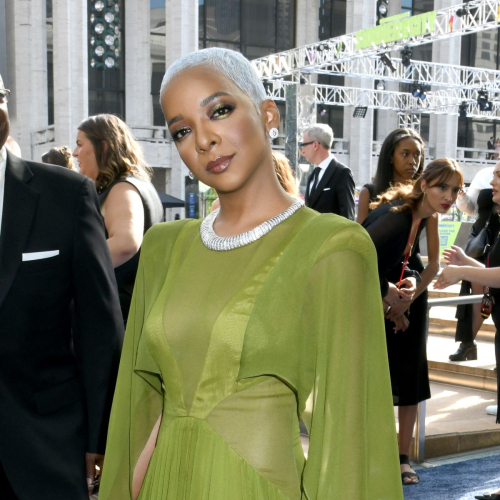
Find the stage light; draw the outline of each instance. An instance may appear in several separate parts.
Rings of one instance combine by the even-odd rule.
[[[415,82],[412,86],[411,92],[413,96],[413,97],[418,98],[423,101],[427,98],[426,93],[429,89],[430,88],[418,82]]]
[[[385,90],[385,86],[384,81],[380,80],[377,84],[376,89],[380,91],[381,91]]]
[[[323,117],[325,116],[327,111],[325,107],[324,106],[320,106],[319,111],[319,115]]]
[[[353,117],[356,118],[365,118],[368,108],[367,106],[356,106],[354,110]]]
[[[489,103],[489,98],[488,93],[484,90],[479,90],[478,93],[477,102],[480,110],[483,111],[490,111],[492,110],[492,106],[490,102]]]
[[[379,25],[381,20],[387,17],[388,13],[388,0],[377,0],[376,7],[376,13],[377,17],[376,24]]]
[[[381,62],[393,72],[397,71],[396,70],[391,60],[387,54],[385,53],[383,53],[380,57]]]
[[[89,37],[90,61],[90,67],[102,70],[108,68],[116,68],[119,66],[118,61],[120,54],[120,39],[121,35],[120,26],[120,11],[119,0],[93,0],[90,5],[89,19],[91,28],[91,33]]]
[[[404,67],[409,67],[411,64],[412,49],[409,47],[405,46],[401,51],[402,63]]]

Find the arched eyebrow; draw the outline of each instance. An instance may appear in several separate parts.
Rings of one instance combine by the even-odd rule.
[[[199,103],[199,108],[204,107],[220,96],[230,96],[230,94],[226,92],[220,91],[219,91],[207,97],[201,101]],[[167,122],[167,126],[169,127],[173,124],[183,119],[183,115],[177,115]]]
[[[231,95],[226,92],[221,91],[213,94],[204,99],[199,103],[199,107],[203,107],[207,105],[211,102],[218,97],[223,96],[227,96]]]

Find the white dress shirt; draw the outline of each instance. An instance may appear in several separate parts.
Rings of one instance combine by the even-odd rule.
[[[487,167],[477,172],[472,181],[468,189],[466,194],[458,196],[456,204],[459,209],[460,210],[470,216],[476,215],[477,209],[477,200],[480,190],[492,188],[490,184],[493,178],[494,167]]]
[[[5,177],[6,167],[7,156],[6,147],[4,146],[0,151],[0,238],[1,236],[2,219],[4,199]]]
[[[330,155],[317,166],[322,170],[319,171],[316,186],[318,186],[324,173],[332,160],[335,158],[332,154],[328,154]],[[313,183],[312,182],[309,188],[309,194],[311,193],[313,185]]]

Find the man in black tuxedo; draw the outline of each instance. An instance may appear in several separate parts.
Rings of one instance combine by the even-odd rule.
[[[301,153],[309,163],[317,165],[309,178],[305,195],[305,205],[321,213],[334,213],[352,220],[355,220],[354,180],[350,169],[336,160],[330,152],[333,141],[333,131],[327,124],[314,124],[303,130],[303,140],[300,144]]]
[[[67,169],[23,160],[6,151],[5,144],[9,131],[7,104],[9,94],[0,76],[0,499],[8,500],[88,500],[98,465],[102,464],[110,409],[116,377],[123,326],[113,270],[102,223],[95,186],[88,178]]]

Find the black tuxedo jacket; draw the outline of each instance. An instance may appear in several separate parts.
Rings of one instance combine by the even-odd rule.
[[[108,419],[115,383],[123,326],[112,265],[106,241],[94,183],[83,176],[63,168],[25,161],[8,153],[6,170],[3,213],[0,237],[0,464],[19,500],[88,500],[85,469],[85,452],[104,453]],[[72,306],[75,327],[72,335]]]
[[[305,205],[321,213],[335,213],[351,220],[355,220],[355,201],[354,197],[355,185],[353,177],[350,169],[333,158],[324,173],[317,187],[310,193],[310,185],[312,181],[312,173],[309,177],[305,197]]]

